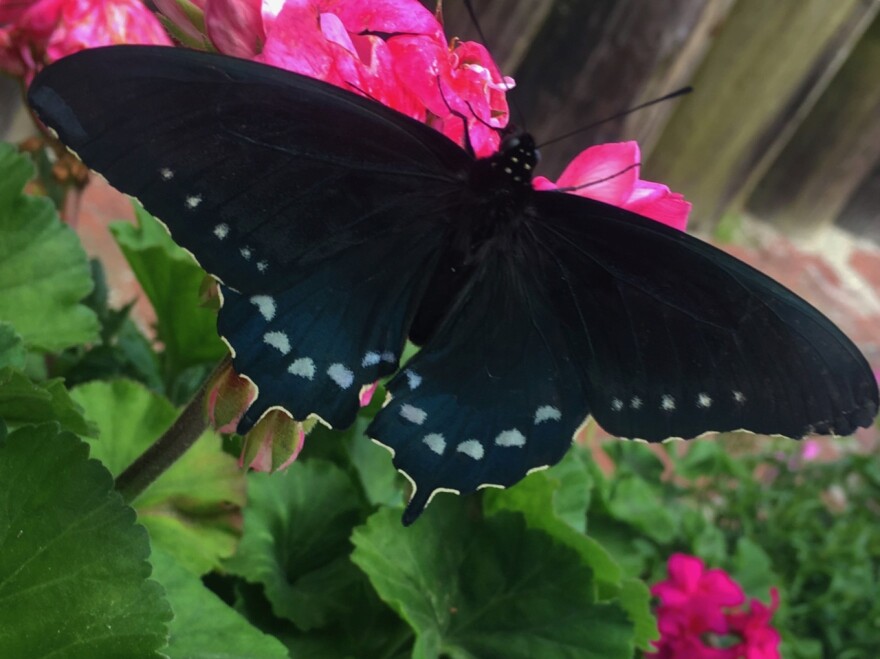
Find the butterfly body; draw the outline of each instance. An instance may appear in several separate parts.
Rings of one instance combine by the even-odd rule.
[[[506,137],[498,154],[480,160],[426,125],[343,89],[254,62],[170,48],[116,47],[90,50],[62,60],[38,74],[28,96],[38,115],[89,165],[120,189],[138,198],[222,285],[218,330],[234,351],[235,368],[255,382],[260,394],[238,429],[243,433],[271,407],[282,407],[301,420],[314,413],[335,427],[349,426],[357,413],[360,388],[388,375],[389,400],[367,432],[394,452],[394,463],[416,486],[404,520],[413,521],[437,491],[469,492],[488,485],[507,486],[560,459],[590,413],[613,434],[652,441],[736,429],[798,437],[810,432],[844,434],[871,423],[877,410],[877,382],[860,352],[829,320],[799,297],[747,265],[690,236],[617,207],[562,192],[533,190],[531,182],[538,155],[528,134]],[[401,368],[400,359],[407,337],[423,349]]]

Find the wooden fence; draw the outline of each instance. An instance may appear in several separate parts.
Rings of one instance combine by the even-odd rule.
[[[636,138],[642,146],[644,178],[662,181],[695,203],[692,226],[709,231],[724,217],[748,211],[790,233],[808,235],[835,222],[880,241],[880,0],[541,0],[473,0],[487,43],[504,71],[518,81],[512,96],[528,129],[544,140],[603,119],[621,110],[690,83],[696,90],[688,96],[602,125],[545,149],[542,170],[552,178],[585,145]],[[457,0],[444,0],[447,34],[473,40],[477,36],[463,5]]]

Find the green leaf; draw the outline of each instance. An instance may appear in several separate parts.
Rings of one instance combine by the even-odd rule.
[[[352,559],[368,576],[378,592],[416,631],[417,637],[413,658],[426,659],[445,655],[455,659],[495,657],[510,659],[543,657],[589,659],[630,658],[633,652],[633,629],[624,611],[616,604],[595,603],[591,571],[572,550],[555,542],[542,531],[528,529],[521,515],[501,512],[485,520],[474,520],[466,515],[461,500],[445,497],[435,502],[412,528],[405,529],[400,526],[399,510],[383,509],[371,516],[365,525],[355,530],[353,540],[356,547]]]
[[[10,322],[27,345],[44,350],[58,350],[97,339],[98,323],[95,314],[79,302],[93,289],[88,262],[76,235],[60,221],[51,201],[47,198],[30,196],[23,193],[24,186],[33,176],[33,167],[27,158],[17,153],[12,145],[0,143],[0,320]]]
[[[488,490],[484,496],[484,507],[488,515],[503,511],[517,511],[523,514],[530,528],[541,529],[559,541],[577,551],[581,558],[592,570],[597,580],[619,587],[621,576],[621,570],[602,545],[566,523],[555,507],[562,484],[554,477],[557,473],[564,474],[571,478],[571,473],[555,472],[552,469],[532,474],[513,487],[505,490]],[[566,505],[570,505],[571,495],[562,498]]]
[[[618,478],[607,505],[609,512],[618,519],[627,522],[661,544],[669,543],[675,535],[677,527],[676,519],[664,503],[659,490],[646,480],[635,475],[623,475]]]
[[[780,580],[773,570],[771,560],[765,551],[757,544],[747,537],[740,537],[737,542],[736,549],[733,559],[733,573],[740,584],[748,595],[769,601],[769,592],[771,587],[779,584]]]
[[[112,489],[112,477],[101,464],[88,458],[88,446],[68,432],[59,433],[54,423],[15,430],[0,446],[0,640],[0,656],[34,659],[47,656],[90,659],[97,657],[157,657],[167,638],[166,623],[172,615],[160,585],[150,579],[148,536],[142,527],[135,525],[135,515]]]
[[[157,319],[157,338],[165,345],[164,356],[166,360],[170,383],[188,367],[215,362],[227,354],[227,350],[216,333],[216,312],[199,306],[199,291],[206,275],[189,254],[175,244],[162,226],[136,203],[135,208],[139,226],[123,223],[111,224],[111,230],[145,293],[152,303]]]
[[[321,460],[312,459],[305,462],[297,462],[284,472],[272,474],[251,473],[248,477],[248,506],[245,510],[244,534],[237,553],[226,565],[228,570],[254,583],[262,584],[277,616],[290,619],[301,629],[307,630],[324,625],[345,606],[345,592],[360,577],[348,558],[351,549],[348,539],[354,526],[364,518],[363,502],[349,476],[335,465]]]
[[[24,368],[26,360],[26,353],[22,339],[16,332],[13,326],[5,322],[0,322],[0,369],[8,367],[20,370]]]
[[[180,564],[168,553],[161,549],[154,549],[150,560],[154,567],[154,577],[166,590],[168,599],[174,611],[174,618],[170,625],[170,645],[163,651],[172,659],[187,659],[195,657],[210,657],[214,659],[240,659],[288,657],[287,651],[282,643],[257,629],[205,587],[199,578]]]
[[[94,425],[87,422],[79,405],[70,397],[61,380],[51,380],[38,384],[33,383],[24,375],[10,368],[2,368],[0,372],[0,418],[11,424],[37,424],[52,421],[58,422],[63,428],[82,436],[95,437],[97,430]]]
[[[134,502],[140,520],[149,531],[155,546],[166,549],[194,573],[202,574],[218,566],[221,560],[233,554],[238,536],[236,521],[239,506],[244,504],[244,477],[234,458],[221,451],[221,439],[216,433],[206,432],[181,458],[142,493]],[[71,395],[85,409],[87,417],[96,423],[100,431],[99,440],[92,442],[93,454],[116,476],[167,430],[179,413],[168,401],[135,382],[117,380],[110,382],[92,382],[75,388]]]
[[[655,617],[651,614],[651,592],[645,583],[639,579],[627,578],[622,581],[619,597],[620,604],[626,611],[630,620],[634,623],[635,641],[636,647],[645,651],[649,651],[653,649],[651,641],[659,640],[660,636]]]

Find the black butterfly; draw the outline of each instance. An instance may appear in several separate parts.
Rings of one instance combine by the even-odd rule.
[[[589,413],[613,435],[655,441],[739,428],[797,438],[809,433],[847,433],[871,423],[878,409],[878,383],[854,344],[812,306],[758,271],[693,237],[622,209],[566,193],[532,190],[535,144],[526,133],[506,138],[498,155],[478,160],[437,131],[384,106],[323,82],[253,62],[180,49],[126,46],[86,50],[46,68],[30,87],[29,100],[38,115],[86,163],[165,222],[175,239],[221,282],[220,332],[233,350],[235,368],[259,386],[259,396],[238,429],[243,433],[271,407],[281,406],[300,420],[314,413],[336,428],[353,423],[361,387],[396,372],[406,337],[425,347],[388,383],[389,400],[367,431],[390,450],[415,489],[403,521],[413,522],[437,491],[469,492],[486,486],[511,486],[531,471],[558,462]]]

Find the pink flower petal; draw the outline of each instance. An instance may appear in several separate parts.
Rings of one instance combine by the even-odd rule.
[[[637,142],[631,142],[603,144],[590,147],[579,154],[565,169],[557,182],[559,188],[586,186],[580,188],[574,193],[621,207],[629,200],[638,179],[638,167],[632,167],[640,162],[640,155]]]
[[[219,52],[237,57],[252,58],[261,52],[266,39],[262,11],[262,2],[258,0],[210,0],[207,4],[205,14],[205,23],[208,36]]]

